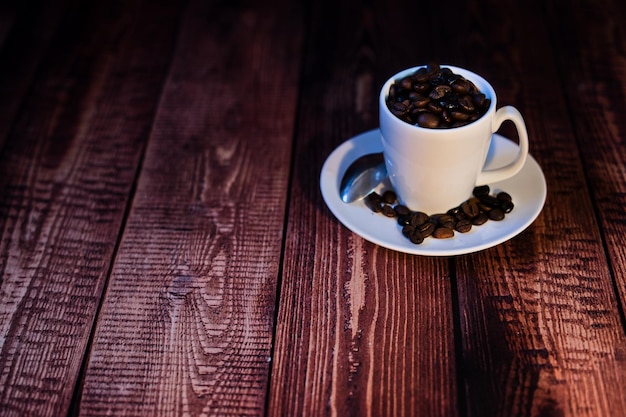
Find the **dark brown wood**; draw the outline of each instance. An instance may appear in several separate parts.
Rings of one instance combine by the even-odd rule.
[[[80,415],[256,415],[263,414],[270,366],[272,335],[294,123],[302,36],[302,10],[280,1],[268,9],[252,2],[218,8],[203,1],[191,1],[187,8],[170,73],[164,88],[133,204],[111,276],[91,351],[80,406]]]
[[[391,63],[375,64],[374,57],[387,54],[386,41],[395,37],[395,25],[385,26],[380,34],[371,22],[380,12],[391,21],[406,18],[401,9],[389,9],[383,4],[369,5],[356,2],[329,3],[315,2],[311,17],[307,58],[305,62],[301,106],[287,234],[269,407],[269,415],[452,416],[457,415],[452,303],[448,262],[444,259],[430,259],[410,256],[379,248],[350,232],[336,220],[321,200],[318,180],[321,166],[330,152],[345,140],[378,124],[378,80],[396,71]],[[324,12],[332,7],[333,13]]]
[[[572,125],[577,118],[565,101],[574,85],[568,89],[557,79],[568,70],[558,67],[556,59],[573,51],[591,51],[599,46],[586,45],[567,35],[567,44],[559,44],[559,54],[536,46],[542,42],[558,43],[560,38],[553,28],[563,17],[560,9],[544,15],[544,2],[520,5],[493,2],[473,11],[476,19],[499,20],[499,25],[484,27],[479,40],[486,50],[496,50],[502,39],[526,38],[528,42],[500,50],[497,56],[474,57],[478,66],[484,67],[485,76],[499,86],[501,103],[515,103],[525,115],[531,138],[531,152],[537,156],[547,178],[549,197],[542,214],[532,227],[520,236],[498,247],[459,260],[457,267],[460,315],[467,318],[462,323],[463,362],[458,365],[465,370],[465,388],[469,414],[480,416],[539,415],[585,416],[618,415],[626,408],[623,386],[626,379],[626,368],[621,347],[626,345],[619,308],[588,188],[581,160],[588,152],[586,146],[579,152],[577,136],[598,138],[595,130],[574,132]],[[581,74],[576,83],[594,83],[600,74]],[[598,141],[610,147],[615,138],[605,137]],[[579,97],[569,96],[570,106],[577,107]]]
[[[72,13],[65,16],[35,79],[1,155],[0,164],[0,272],[1,276],[0,307],[0,376],[0,415],[60,416],[67,413],[86,349],[140,160],[167,65],[177,25],[170,17],[177,12],[177,5],[137,8],[137,2],[104,2],[99,4],[85,3],[76,22]]]
[[[556,57],[557,68],[563,80],[564,92],[568,111],[572,114],[573,136],[580,149],[590,196],[600,221],[601,233],[606,242],[612,275],[621,301],[622,312],[626,307],[626,183],[626,159],[624,140],[626,129],[626,93],[624,86],[626,79],[626,63],[624,59],[626,40],[626,4],[618,1],[604,1],[601,12],[595,3],[586,1],[572,2],[571,7],[581,11],[566,19],[562,19],[562,10],[555,4],[550,9],[550,31],[555,40],[555,47],[561,51]],[[570,44],[574,40],[577,48]]]
[[[382,249],[349,234],[322,211],[315,223],[316,233],[332,237],[333,246],[325,245],[319,239],[308,242],[288,243],[287,249],[302,255],[292,257],[285,271],[278,323],[269,415],[456,415],[455,386],[450,291],[446,260],[427,260],[399,254]],[[306,230],[303,224],[290,225],[289,233],[303,234],[298,228]],[[325,260],[315,263],[307,260],[313,251]]]
[[[145,1],[9,0],[0,5],[0,416],[178,415],[544,417],[621,417],[626,407],[626,149],[623,142],[626,129],[626,3],[617,0],[479,1],[416,2],[407,0],[337,1]],[[544,170],[549,196],[539,218],[519,236],[483,252],[448,258],[411,256],[378,247],[346,229],[329,211],[319,193],[319,174],[326,157],[346,139],[378,126],[378,91],[385,79],[398,70],[431,61],[464,66],[486,77],[498,92],[499,105],[515,105],[527,119],[532,153]],[[503,126],[502,134],[516,136],[512,126]]]

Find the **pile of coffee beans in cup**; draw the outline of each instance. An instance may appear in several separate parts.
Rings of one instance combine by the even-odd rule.
[[[382,193],[372,192],[365,199],[365,203],[373,212],[382,214],[388,217],[396,218],[398,224],[402,229],[402,234],[414,244],[421,244],[426,238],[431,237],[439,239],[445,239],[454,237],[455,233],[467,233],[475,226],[479,226],[489,221],[500,221],[515,208],[511,196],[506,192],[502,191],[491,195],[489,185],[474,187],[473,196],[458,206],[450,209],[446,213],[430,214],[419,211],[414,211],[403,205],[398,203],[396,193],[392,190],[387,190]]]
[[[484,115],[490,106],[491,102],[473,83],[462,76],[454,73],[450,68],[441,67],[437,64],[431,64],[420,68],[412,74],[395,81],[390,87],[386,103],[391,113],[407,123],[426,128],[450,128],[459,127],[471,123]]]

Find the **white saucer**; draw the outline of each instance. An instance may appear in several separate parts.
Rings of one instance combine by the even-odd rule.
[[[343,143],[330,154],[323,166],[320,178],[320,184],[322,195],[328,207],[338,220],[349,229],[367,240],[387,248],[406,253],[430,256],[450,256],[471,253],[492,247],[512,238],[527,228],[536,218],[542,209],[546,198],[547,190],[544,176],[538,163],[529,155],[523,168],[517,175],[504,181],[490,184],[491,192],[506,191],[512,196],[515,207],[502,221],[489,221],[481,226],[476,226],[468,233],[456,233],[452,239],[426,238],[422,244],[417,245],[410,242],[401,232],[401,228],[394,219],[373,212],[367,208],[362,200],[348,204],[341,200],[339,192],[341,177],[347,168],[356,158],[369,153],[382,152],[379,129],[375,129],[356,136]],[[515,158],[518,150],[517,144],[497,134],[494,134],[486,164],[487,168],[496,168],[502,166]]]

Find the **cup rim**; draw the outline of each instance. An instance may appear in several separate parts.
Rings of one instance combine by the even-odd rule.
[[[439,64],[440,68],[448,68],[456,74],[460,75],[471,81],[475,84],[481,84],[485,86],[487,91],[480,87],[479,88],[481,92],[491,99],[490,105],[487,111],[478,119],[463,126],[443,128],[440,129],[423,127],[405,122],[393,114],[386,105],[386,100],[388,96],[390,86],[397,80],[413,73],[422,68],[428,65],[420,65],[404,69],[391,76],[384,82],[379,94],[379,102],[380,110],[387,116],[407,127],[415,129],[419,131],[426,131],[436,135],[440,134],[443,135],[452,131],[461,131],[465,129],[470,129],[477,122],[483,119],[490,113],[495,112],[497,97],[494,88],[485,78],[474,72],[465,68],[447,64]]]

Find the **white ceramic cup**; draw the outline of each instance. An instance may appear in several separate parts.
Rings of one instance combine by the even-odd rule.
[[[425,212],[429,214],[441,213],[459,205],[470,197],[475,186],[486,185],[512,177],[520,171],[526,160],[529,148],[527,130],[522,116],[518,110],[511,106],[506,106],[496,110],[496,95],[492,86],[484,79],[478,75],[465,69],[448,65],[441,65],[472,82],[491,102],[489,109],[480,119],[460,127],[432,129],[410,124],[393,115],[386,104],[390,86],[397,80],[414,73],[419,67],[410,68],[398,73],[385,82],[380,93],[380,129],[386,167],[392,184],[400,201],[411,209]],[[489,149],[493,133],[497,131],[502,123],[507,120],[513,121],[518,133],[519,151],[515,159],[505,166],[491,170],[483,170]]]

